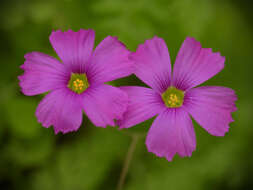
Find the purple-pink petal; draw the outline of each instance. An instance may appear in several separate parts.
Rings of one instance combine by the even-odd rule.
[[[139,45],[139,46],[136,52],[132,54],[131,58],[134,62],[134,71],[135,75],[152,88],[156,91],[160,93],[164,92],[170,85],[171,77],[171,66],[169,53],[166,44],[163,39],[157,37],[153,37],[155,38],[148,40],[143,44]]]
[[[212,77],[222,70],[224,66],[225,58],[220,55],[220,53],[213,53],[210,48],[202,48],[200,43],[193,38],[187,37],[183,43],[177,56],[173,70],[173,86],[174,86],[182,90],[186,90],[193,87],[198,85],[204,82]]]
[[[164,111],[160,114],[158,116],[153,123],[148,133],[146,140],[146,144],[149,152],[153,152],[155,154],[160,157],[166,157],[167,161],[171,161],[177,152],[181,157],[187,156],[189,157],[196,148],[196,141],[195,134],[192,122],[190,117],[186,111],[181,108],[175,109],[168,109]]]
[[[215,86],[203,86],[205,87],[200,87],[188,90],[186,96],[185,105],[187,110],[200,125],[211,134],[217,136],[224,136],[227,131],[228,133],[229,127],[229,123],[233,121],[231,114],[232,112],[236,111],[236,107],[235,102],[237,98],[234,91],[230,88]]]
[[[80,97],[76,94],[65,88],[61,88],[63,89],[58,89],[51,92],[45,96],[38,106],[36,112],[36,116],[38,120],[43,126],[48,128],[49,126],[53,125],[56,134],[59,132],[65,133],[73,131],[75,131],[80,127],[82,120],[82,110]]]
[[[63,32],[59,30],[52,32],[49,38],[52,45],[54,49],[58,55],[65,65],[66,65],[70,68],[72,72],[83,72],[87,69],[86,68],[90,63],[90,59],[92,55],[93,46],[94,46],[95,33],[92,29],[86,30],[81,29],[77,32],[73,32],[75,31],[70,30]]]
[[[115,126],[115,124],[114,120],[118,119],[122,119],[123,113],[126,111],[128,102],[128,98],[126,93],[119,89],[115,87],[105,84],[100,84],[102,85],[97,85],[89,87],[82,95],[81,93],[82,99],[82,106],[84,110],[85,113],[95,126],[102,127],[106,127],[107,125],[114,126]]]
[[[127,110],[124,114],[122,120],[119,120],[117,124],[118,124],[120,128],[128,128],[138,124],[146,120],[151,118],[156,115],[160,113],[165,109],[166,109],[164,103],[163,103],[160,95],[153,90],[148,88],[142,87],[128,86],[124,86],[119,88],[128,94],[129,102]]]
[[[42,53],[37,52],[33,52],[25,55],[25,63],[20,67],[24,70],[24,74],[18,77],[20,82],[21,89],[24,94],[30,96],[40,94],[54,89],[61,88],[66,85],[69,72],[64,66],[64,65],[54,58]]]
[[[99,83],[99,84],[110,81],[120,78],[125,77],[131,74],[132,74],[132,63],[129,59],[130,52],[123,43],[122,43],[115,37],[108,36],[97,46],[93,54],[87,73],[88,74],[90,83]]]

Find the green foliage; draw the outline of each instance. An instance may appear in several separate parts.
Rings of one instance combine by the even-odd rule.
[[[10,125],[9,124],[9,129],[13,135],[17,137],[28,138],[34,138],[40,134],[42,132],[39,130],[41,127],[36,120],[35,115],[35,111],[37,103],[34,99],[30,99],[22,97],[13,97],[9,99],[4,103],[6,112],[6,118],[8,121]],[[27,111],[24,111],[24,107],[25,109]],[[34,113],[31,115],[29,114]]]
[[[60,189],[65,190],[110,190],[115,189],[126,153],[130,144],[131,134],[138,133],[141,137],[139,141],[126,179],[125,190],[150,190],[157,189],[161,190],[174,189],[178,190],[191,189],[197,190],[220,189],[252,189],[253,185],[250,176],[253,171],[252,162],[253,153],[251,152],[253,132],[251,115],[252,103],[252,50],[253,37],[250,12],[245,12],[243,8],[245,1],[241,1],[238,7],[236,1],[170,0],[96,0],[92,1],[74,0],[39,0],[5,1],[1,3],[0,19],[1,58],[0,81],[0,146],[1,150],[0,161],[0,189],[53,190]],[[81,127],[77,132],[64,135],[60,134],[54,135],[53,128],[45,129],[37,121],[35,115],[36,107],[43,96],[27,97],[21,94],[17,78],[23,72],[19,67],[24,61],[23,54],[33,51],[40,51],[56,57],[48,39],[52,30],[60,29],[65,30],[70,28],[76,31],[82,28],[93,28],[96,32],[96,45],[108,35],[116,36],[134,52],[139,44],[156,35],[165,39],[173,64],[181,44],[187,35],[198,39],[204,47],[212,47],[214,51],[219,51],[226,59],[224,70],[205,84],[227,86],[236,90],[239,99],[237,103],[238,111],[233,114],[235,122],[231,126],[229,133],[223,138],[211,136],[194,121],[197,140],[197,149],[190,158],[181,158],[177,156],[169,163],[163,158],[159,158],[147,151],[145,144],[145,137],[151,124],[155,117],[130,129],[119,130],[115,128],[96,128],[85,118]],[[146,86],[138,79],[134,75],[114,81],[109,83],[116,86],[125,85],[137,85]],[[245,5],[245,10],[250,10]]]

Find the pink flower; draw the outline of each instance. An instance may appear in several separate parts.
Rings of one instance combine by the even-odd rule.
[[[118,121],[120,128],[129,128],[154,116],[158,115],[154,121],[148,133],[146,140],[147,150],[154,153],[160,157],[166,157],[168,161],[171,161],[176,153],[182,157],[191,155],[196,148],[196,141],[193,126],[190,115],[209,133],[216,136],[223,136],[229,130],[229,123],[233,121],[230,113],[236,111],[235,102],[237,98],[233,90],[225,87],[209,86],[192,88],[204,82],[215,75],[223,69],[225,60],[219,53],[213,53],[211,49],[202,48],[200,43],[192,38],[186,38],[177,56],[174,67],[173,74],[171,74],[171,66],[169,53],[165,43],[161,38],[155,37],[138,47],[137,51],[131,57],[134,62],[135,75],[139,78],[151,88],[129,86],[120,88],[129,95],[130,102],[127,110],[124,114],[124,118]]]
[[[20,84],[22,91],[25,95],[32,96],[50,91],[40,103],[35,112],[39,122],[45,127],[54,126],[55,133],[61,132],[65,133],[76,130],[80,127],[82,120],[82,112],[84,111],[92,122],[97,126],[104,127],[108,125],[114,126],[114,119],[121,119],[123,113],[126,109],[128,100],[126,93],[115,87],[103,83],[110,81],[132,74],[131,63],[128,58],[130,53],[123,44],[114,37],[107,37],[93,50],[95,35],[94,30],[82,30],[75,32],[70,30],[66,32],[56,31],[50,35],[50,41],[54,49],[60,58],[62,63],[56,59],[42,53],[36,52],[29,53],[25,55],[25,63],[20,67],[25,71],[23,75],[19,76]]]

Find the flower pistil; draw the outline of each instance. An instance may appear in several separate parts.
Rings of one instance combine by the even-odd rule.
[[[163,95],[161,95],[164,102],[166,106],[170,108],[174,108],[181,107],[183,103],[184,99],[184,93],[183,91],[178,89],[174,87],[169,87],[166,91],[161,94]]]
[[[74,92],[78,94],[80,94],[86,90],[89,86],[89,83],[86,75],[84,74],[73,73],[72,72],[71,77],[68,84],[68,88],[69,88]]]

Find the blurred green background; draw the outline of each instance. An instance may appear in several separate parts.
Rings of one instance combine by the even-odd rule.
[[[197,139],[197,149],[190,158],[181,158],[176,155],[172,163],[147,152],[145,145],[145,135],[139,139],[124,186],[124,190],[186,190],[253,189],[253,137],[252,116],[253,23],[252,5],[249,1],[205,0],[65,0],[0,0],[0,56],[1,60],[0,81],[0,190],[57,190],[112,190],[116,188],[124,159],[131,141],[129,134],[135,133],[146,134],[152,121],[148,121],[134,128],[120,131],[116,128],[95,128],[86,117],[81,127],[77,132],[64,135],[60,134],[55,136],[52,128],[45,129],[36,121],[35,110],[42,96],[28,97],[21,94],[17,78],[23,72],[19,67],[24,61],[23,54],[33,51],[40,51],[56,57],[48,38],[52,30],[59,29],[65,30],[70,29],[76,30],[91,28],[96,31],[96,44],[108,35],[118,36],[121,41],[125,43],[130,50],[135,51],[139,43],[156,35],[165,39],[173,62],[182,43],[186,36],[192,36],[202,43],[203,47],[210,47],[219,52],[226,57],[225,69],[205,84],[226,86],[235,89],[238,96],[237,106],[239,110],[233,114],[235,122],[231,124],[230,132],[223,138],[211,136],[194,122]],[[143,85],[135,76],[112,82],[116,85]]]

